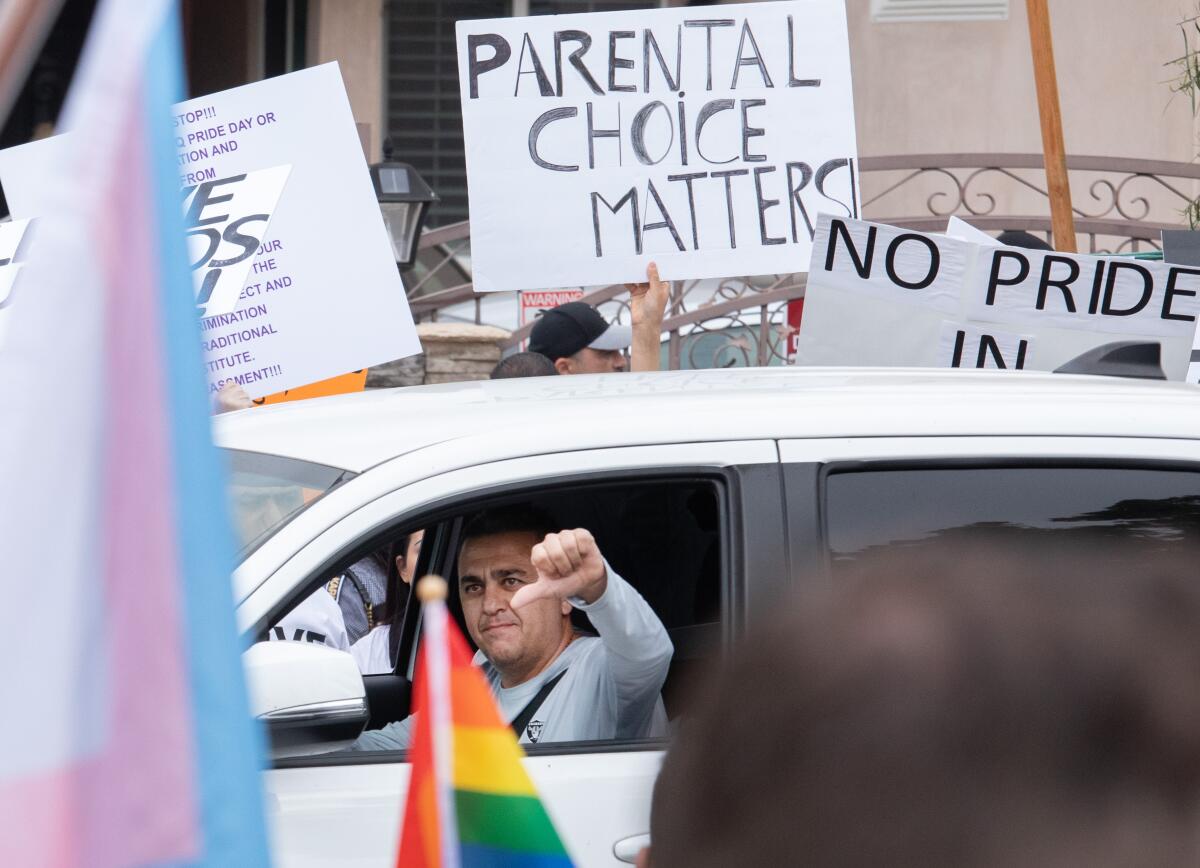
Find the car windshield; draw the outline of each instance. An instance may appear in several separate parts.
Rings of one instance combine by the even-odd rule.
[[[354,476],[351,471],[274,455],[236,450],[224,450],[229,462],[231,503],[239,547],[239,561],[243,560],[321,496]]]

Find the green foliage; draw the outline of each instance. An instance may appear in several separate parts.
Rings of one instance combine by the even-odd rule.
[[[1189,204],[1183,209],[1183,215],[1188,221],[1190,229],[1194,231],[1200,228],[1200,198],[1187,203]]]
[[[1200,96],[1200,15],[1178,22],[1184,45],[1184,51],[1182,56],[1169,63],[1178,69],[1177,77],[1171,81],[1171,89],[1173,93],[1186,95],[1189,99],[1193,115],[1197,114],[1197,101]],[[1190,202],[1183,211],[1192,231],[1200,228],[1200,197]],[[1194,49],[1193,42],[1198,46]]]
[[[1184,54],[1170,63],[1179,69],[1178,75],[1171,84],[1171,92],[1186,94],[1189,98],[1193,114],[1197,111],[1197,98],[1200,93],[1200,51],[1192,47],[1193,38],[1200,40],[1200,16],[1180,21],[1179,25],[1184,44]]]

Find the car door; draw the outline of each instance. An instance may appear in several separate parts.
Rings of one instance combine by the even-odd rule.
[[[344,516],[316,536],[261,584],[242,606],[239,620],[255,633],[314,585],[325,569],[388,524],[416,524],[459,503],[500,491],[561,484],[565,480],[625,480],[638,477],[670,479],[673,473],[710,478],[723,490],[722,523],[724,562],[720,628],[723,643],[735,635],[755,594],[787,578],[783,509],[776,443],[765,440],[640,446],[541,455],[498,461],[430,476],[387,493]],[[393,864],[402,802],[410,770],[400,754],[340,754],[279,760],[263,776],[276,862],[285,866],[349,865],[382,867]],[[648,832],[650,796],[664,747],[663,743],[534,745],[524,762],[571,854],[580,866],[616,866],[632,860]]]
[[[1126,534],[1132,543],[1142,538],[1196,545],[1200,507],[1200,442],[1194,440],[1098,437],[932,437],[819,439],[780,441],[780,451],[786,494],[793,581],[827,581],[838,569],[872,548],[909,543],[970,531],[1017,532],[1027,539],[1093,533]]]

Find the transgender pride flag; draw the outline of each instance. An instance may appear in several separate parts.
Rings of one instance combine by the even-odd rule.
[[[190,275],[187,270],[170,106],[182,96],[178,27],[172,0],[101,0],[62,122],[79,145],[45,182],[57,204],[37,225],[31,254],[13,298],[6,341],[0,353],[0,587],[5,627],[0,664],[0,866],[115,866],[148,864],[265,865],[267,856],[258,780],[259,737],[248,714],[230,587],[232,545],[221,469],[210,441],[205,386]]]

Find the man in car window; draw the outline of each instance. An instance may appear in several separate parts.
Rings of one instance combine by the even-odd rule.
[[[530,510],[506,510],[477,516],[465,526],[458,562],[459,593],[467,629],[479,649],[474,662],[484,670],[504,717],[519,727],[519,739],[525,743],[658,737],[666,735],[667,723],[660,693],[674,649],[663,625],[639,593],[609,567],[587,529],[552,532],[546,518]],[[412,716],[379,730],[365,733],[353,744],[356,750],[391,750],[409,747]],[[586,612],[599,635],[585,635],[573,627],[570,614],[574,607]]]

